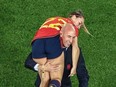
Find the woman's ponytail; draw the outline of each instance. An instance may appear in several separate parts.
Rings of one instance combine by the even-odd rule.
[[[91,36],[94,37],[88,30],[83,22],[83,25],[82,25],[85,32]]]

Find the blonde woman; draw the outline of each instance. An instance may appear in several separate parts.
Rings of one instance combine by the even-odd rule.
[[[63,73],[64,65],[64,54],[63,49],[69,47],[72,43],[72,67],[71,72],[69,76],[71,76],[75,74],[76,72],[77,63],[79,55],[78,39],[78,30],[83,26],[85,31],[89,34],[90,34],[86,28],[84,24],[84,17],[81,11],[76,11],[78,12],[73,12],[71,13],[69,18],[57,17],[53,17],[46,20],[44,24],[40,27],[36,33],[32,42],[32,56],[33,60],[41,66],[41,69],[39,69],[39,73],[41,80],[41,82],[40,87],[48,87],[48,85],[54,87],[59,87],[61,86],[61,82]],[[49,71],[49,72],[45,69],[44,65],[48,63],[50,63],[52,65],[59,65],[60,69],[56,72]]]

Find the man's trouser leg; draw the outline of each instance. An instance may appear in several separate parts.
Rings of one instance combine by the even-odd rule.
[[[77,72],[79,83],[79,87],[88,87],[88,85],[89,77],[88,72],[86,68],[84,59],[80,48],[80,56],[78,62]]]

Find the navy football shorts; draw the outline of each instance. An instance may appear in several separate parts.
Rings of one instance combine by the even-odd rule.
[[[46,57],[48,59],[52,59],[57,57],[60,56],[63,50],[61,46],[60,38],[59,34],[58,36],[48,38],[44,38],[35,40],[32,44],[32,58],[45,58]]]

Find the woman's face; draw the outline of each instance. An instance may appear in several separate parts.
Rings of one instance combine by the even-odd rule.
[[[84,22],[84,18],[82,17],[78,17],[78,19],[75,15],[71,17],[72,20],[75,25],[75,27],[76,25],[78,29],[80,29]]]

